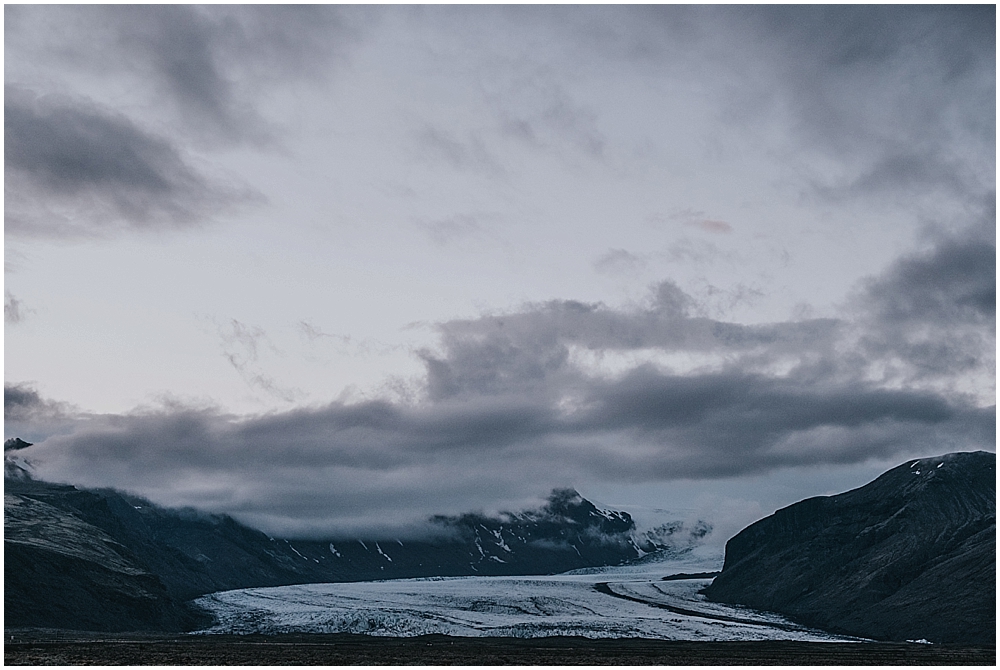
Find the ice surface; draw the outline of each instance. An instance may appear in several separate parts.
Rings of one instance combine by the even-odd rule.
[[[217,623],[206,633],[228,633],[343,632],[387,636],[411,636],[435,633],[462,636],[541,637],[555,635],[576,635],[594,638],[638,637],[681,640],[825,640],[846,639],[794,625],[778,616],[706,601],[698,592],[710,579],[663,581],[662,577],[676,573],[709,572],[721,569],[722,555],[706,551],[668,560],[648,561],[633,565],[584,570],[550,576],[426,578],[347,583],[315,584],[218,592],[198,599],[197,603],[217,615]]]

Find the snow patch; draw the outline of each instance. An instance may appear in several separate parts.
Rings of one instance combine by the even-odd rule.
[[[309,559],[303,555],[297,550],[294,547],[291,543],[286,540],[286,543],[292,551],[300,557],[304,558],[303,559],[308,561]]]

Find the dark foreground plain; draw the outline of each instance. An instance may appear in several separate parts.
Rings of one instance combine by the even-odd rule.
[[[103,637],[94,634],[7,632],[5,636],[5,665],[996,665],[995,647],[864,642],[854,643],[829,643],[774,641],[756,642],[699,642],[638,639],[592,639],[573,637],[519,638],[468,638],[434,635],[406,638],[394,638],[341,634],[294,634],[269,636],[195,635],[182,636],[130,635]]]

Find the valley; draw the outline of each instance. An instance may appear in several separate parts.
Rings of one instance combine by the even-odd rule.
[[[631,565],[588,569],[555,575],[433,578],[328,584],[315,584],[235,590],[207,595],[194,601],[213,615],[217,624],[203,632],[209,634],[346,633],[402,637],[437,634],[467,637],[504,637],[527,638],[554,636],[734,641],[763,640],[834,641],[857,640],[799,626],[779,616],[736,606],[709,602],[699,593],[712,579],[663,580],[667,576],[685,571],[708,570],[719,567],[723,556],[710,552],[688,552],[680,556],[658,558]]]
[[[255,648],[263,653],[254,663],[484,663],[499,653],[511,663],[608,664],[750,663],[936,663],[952,652],[947,664],[990,663],[995,652],[992,605],[995,592],[995,455],[974,451],[903,463],[864,487],[835,496],[813,498],[785,508],[743,530],[722,549],[706,540],[711,524],[671,521],[641,530],[627,512],[601,509],[572,490],[555,490],[542,508],[488,517],[477,513],[431,520],[450,533],[435,540],[360,539],[290,540],[271,537],[227,517],[162,507],[118,491],[85,489],[33,480],[29,474],[5,478],[5,651],[8,664],[55,663],[237,663]],[[842,609],[874,623],[845,625]],[[702,645],[683,658],[674,655],[684,645]],[[934,606],[946,607],[947,618],[926,613]],[[887,616],[897,624],[892,631],[880,622]]]

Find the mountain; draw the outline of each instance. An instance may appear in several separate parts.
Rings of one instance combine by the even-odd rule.
[[[126,622],[129,630],[175,630],[193,627],[199,623],[198,616],[169,595],[161,580],[139,561],[137,556],[107,533],[65,510],[32,497],[12,494],[5,490],[4,524],[5,528],[5,626],[60,627],[89,630],[119,630],[119,622]],[[7,479],[5,489],[11,488]]]
[[[204,615],[183,604],[195,597],[216,591],[265,586],[429,576],[546,574],[580,568],[622,563],[656,551],[683,551],[707,533],[705,523],[688,530],[682,523],[669,524],[653,533],[639,533],[628,513],[601,510],[572,490],[555,490],[541,509],[496,515],[435,516],[430,522],[440,531],[434,538],[417,541],[353,538],[314,540],[279,539],[243,525],[228,516],[159,507],[143,499],[113,490],[87,490],[33,480],[22,470],[5,479],[5,625],[100,630],[183,630],[205,625]]]
[[[884,640],[908,640],[985,645],[995,645],[996,607],[995,507],[996,489],[995,454],[981,451],[914,460],[894,468],[863,487],[839,495],[807,499],[780,510],[743,530],[727,543],[723,572],[702,592],[711,600],[778,612],[804,624],[836,632]]]
[[[4,473],[5,479],[31,479],[30,466],[24,458],[20,455],[12,453],[33,445],[18,438],[11,438],[4,441]]]
[[[4,452],[20,450],[32,446],[32,443],[29,443],[17,437],[5,440],[4,445]]]

